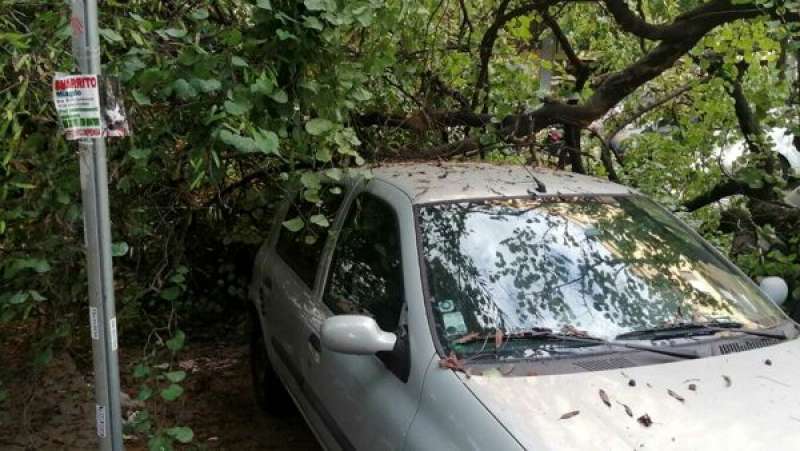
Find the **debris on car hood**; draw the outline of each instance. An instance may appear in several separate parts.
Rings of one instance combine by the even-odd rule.
[[[701,448],[705,451],[730,450],[795,449],[800,441],[800,384],[794,379],[800,370],[800,340],[792,340],[781,344],[741,353],[671,363],[602,371],[521,377],[493,377],[475,374],[468,378],[461,374],[461,380],[526,449],[595,450],[598,444],[609,450],[651,449],[666,450],[688,450]],[[773,365],[764,365],[768,359]]]

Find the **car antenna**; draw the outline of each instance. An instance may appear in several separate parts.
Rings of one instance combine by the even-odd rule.
[[[546,187],[544,183],[534,175],[530,169],[526,166],[525,168],[532,180],[535,182],[536,186],[535,191],[537,192],[532,192],[529,188],[528,193],[532,195],[537,195],[537,193],[546,193]]]

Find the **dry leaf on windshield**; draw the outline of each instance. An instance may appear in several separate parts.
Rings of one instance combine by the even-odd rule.
[[[477,332],[471,332],[455,340],[454,343],[461,344],[471,341],[480,337],[480,334]]]
[[[449,356],[439,360],[439,367],[445,369],[451,369],[451,370],[464,372],[465,374],[470,375],[466,372],[463,359],[459,359],[455,353],[451,352]]]
[[[721,376],[723,377],[725,384],[726,388],[731,387],[732,385],[732,381],[730,377],[726,375]]]
[[[580,412],[579,410],[575,410],[566,413],[561,416],[560,419],[563,420],[569,419],[579,414]]]
[[[504,341],[504,333],[502,329],[498,328],[496,331],[495,338],[495,348],[498,349],[501,347]]]
[[[670,389],[667,390],[667,391],[670,396],[681,402],[685,402],[685,399],[681,396]]]
[[[646,427],[650,427],[653,423],[651,419],[648,414],[645,414],[640,417],[636,420],[643,426]]]
[[[608,396],[604,390],[600,389],[598,393],[601,399],[606,406],[610,408],[611,407],[611,403]]]

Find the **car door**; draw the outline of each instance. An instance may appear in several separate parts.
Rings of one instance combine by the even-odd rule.
[[[319,399],[326,425],[341,449],[376,450],[400,449],[417,407],[423,371],[411,371],[411,350],[409,345],[403,260],[412,257],[402,254],[403,244],[398,215],[394,204],[406,202],[410,223],[410,202],[407,197],[375,180],[368,190],[354,197],[333,240],[330,262],[320,295],[320,304],[327,315],[342,314],[365,314],[373,317],[382,329],[398,334],[398,344],[394,351],[373,355],[348,355],[321,348],[318,344],[319,324],[309,331],[310,342],[316,341],[315,350],[318,354],[312,357],[309,366],[310,382]]]
[[[263,266],[264,276],[260,278],[258,289],[266,342],[275,368],[297,399],[299,394],[305,401],[309,401],[305,389],[306,383],[303,373],[303,364],[307,359],[307,326],[303,323],[313,320],[315,287],[322,254],[329,235],[329,227],[320,226],[322,216],[332,223],[345,197],[345,189],[325,186],[319,193],[319,202],[309,202],[298,194],[290,197],[288,206],[284,207],[285,215],[278,215],[280,224],[274,244],[269,245],[263,261],[258,262]]]

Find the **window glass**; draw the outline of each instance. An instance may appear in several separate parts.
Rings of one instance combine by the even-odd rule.
[[[420,207],[418,217],[429,295],[437,331],[442,343],[460,353],[478,352],[485,343],[463,344],[471,334],[488,335],[500,330],[507,334],[546,329],[565,332],[578,331],[594,336],[612,339],[621,334],[683,322],[738,322],[749,328],[771,328],[783,319],[779,310],[744,276],[681,223],[651,201],[639,196],[604,197],[532,199],[528,198],[433,204]]]
[[[354,201],[339,236],[333,258],[328,284],[325,291],[324,301],[335,314],[365,314],[373,317],[383,330],[392,331],[397,330],[404,300],[403,291],[399,229],[397,218],[392,208],[385,202],[369,194],[363,194]]]
[[[319,191],[319,202],[310,202],[298,195],[291,204],[285,218],[281,228],[276,250],[279,255],[309,287],[313,287],[315,275],[329,230],[329,226],[333,221],[344,197],[344,190],[337,186],[328,186]]]

